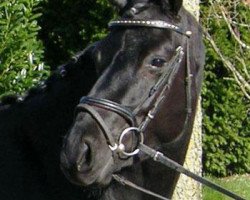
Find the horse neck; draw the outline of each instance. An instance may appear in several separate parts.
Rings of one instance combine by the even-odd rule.
[[[4,173],[0,176],[0,182],[3,182],[5,190],[9,192],[8,188],[13,187],[17,195],[32,195],[24,192],[34,190],[35,195],[49,194],[50,197],[58,195],[55,199],[65,199],[64,194],[74,198],[74,196],[80,196],[83,192],[77,191],[65,178],[61,172],[59,162],[62,138],[66,133],[69,128],[73,118],[74,109],[78,102],[81,96],[86,94],[95,80],[90,80],[91,74],[81,71],[77,71],[70,75],[74,77],[59,77],[51,83],[48,89],[40,93],[32,95],[22,102],[2,107],[0,114],[0,145],[1,147],[0,160],[5,164],[0,167]],[[42,191],[36,193],[34,189],[41,188]],[[63,191],[61,195],[53,190]],[[13,184],[11,181],[8,180],[15,180]],[[23,177],[27,177],[24,182]],[[71,190],[73,194],[70,194]],[[43,199],[49,199],[45,197]]]

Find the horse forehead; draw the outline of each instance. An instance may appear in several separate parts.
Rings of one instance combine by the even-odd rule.
[[[162,30],[150,28],[138,28],[134,29],[129,29],[124,33],[121,45],[121,49],[119,50],[125,50],[125,52],[134,52],[136,56],[138,53],[149,52],[147,53],[152,52],[160,47],[165,46],[166,42],[166,41],[170,40],[169,34],[168,34],[166,30]]]

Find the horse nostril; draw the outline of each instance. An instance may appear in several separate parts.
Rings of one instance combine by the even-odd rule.
[[[91,153],[89,145],[86,143],[82,143],[79,148],[79,155],[76,163],[77,165],[77,170],[80,171],[88,169],[90,167],[91,159]]]
[[[82,150],[83,154],[84,156],[85,154],[85,160],[87,164],[90,164],[91,157],[90,159],[91,155],[90,148],[88,144],[84,143],[83,146]]]

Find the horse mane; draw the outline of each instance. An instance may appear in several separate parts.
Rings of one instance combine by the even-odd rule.
[[[61,144],[62,146],[63,135],[67,133],[73,119],[74,109],[78,102],[80,97],[87,93],[97,79],[96,69],[90,59],[94,45],[92,44],[75,55],[66,63],[57,67],[46,80],[42,81],[35,87],[30,89],[23,95],[7,95],[2,97],[0,105],[0,141],[1,151],[0,156],[2,164],[0,168],[2,172],[0,176],[1,186],[1,199],[11,199],[15,200],[26,199],[59,199],[64,200],[83,199],[87,199],[86,194],[82,189],[70,184],[65,178],[61,172],[59,163]]]

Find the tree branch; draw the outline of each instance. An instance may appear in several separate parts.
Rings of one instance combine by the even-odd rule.
[[[233,75],[235,80],[248,100],[250,100],[250,85],[238,71],[229,60],[225,58],[218,47],[215,42],[210,35],[205,29],[204,32],[206,38],[210,43],[214,50],[221,59],[221,60],[227,68],[231,71]]]
[[[220,8],[223,18],[227,25],[230,32],[238,43],[244,48],[248,49],[249,50],[250,50],[250,46],[249,46],[240,40],[240,39],[235,33],[231,25],[230,24],[230,23],[225,13],[225,8],[221,6],[218,8]]]

